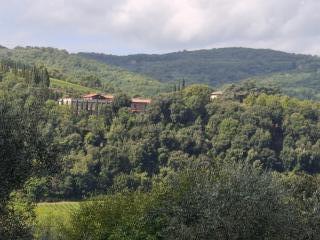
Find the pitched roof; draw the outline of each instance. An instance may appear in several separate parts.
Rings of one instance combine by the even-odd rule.
[[[224,93],[221,91],[215,91],[217,92],[212,92],[211,95],[222,95]]]
[[[132,103],[141,103],[150,104],[151,103],[151,99],[147,99],[137,98],[132,98],[131,102],[132,100]]]
[[[113,99],[115,97],[112,95],[102,95],[107,99]]]
[[[85,95],[84,94],[83,98],[88,98],[96,96],[103,96],[101,94],[93,93]]]

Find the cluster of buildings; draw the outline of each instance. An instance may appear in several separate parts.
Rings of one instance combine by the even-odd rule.
[[[114,96],[112,95],[106,95],[98,94],[94,93],[96,94],[91,94],[85,95],[81,98],[63,98],[58,101],[60,105],[68,105],[74,107],[79,111],[82,110],[88,111],[92,113],[96,113],[99,111],[100,107],[106,104],[110,104],[114,101]],[[131,105],[130,107],[132,112],[144,112],[149,104],[151,103],[151,99],[139,98],[132,98],[131,101]]]
[[[84,95],[82,98],[63,98],[58,101],[60,105],[68,105],[74,107],[77,111],[81,111],[82,110],[90,112],[91,114],[98,113],[99,113],[99,110],[103,105],[112,103],[114,99],[114,95],[104,95],[95,93],[93,94]],[[132,112],[144,112],[149,104],[151,103],[151,99],[141,98],[132,98],[131,101],[131,105],[130,107]],[[219,98],[223,95],[223,91],[216,91],[218,92],[214,92],[210,95],[210,99],[213,100]]]

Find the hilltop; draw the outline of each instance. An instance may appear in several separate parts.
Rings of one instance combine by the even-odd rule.
[[[188,51],[175,52],[166,54],[141,54],[124,56],[120,56],[90,53],[79,53],[79,55],[90,59],[94,59],[108,64],[121,67],[131,71],[148,75],[163,82],[184,78],[190,82],[200,82],[212,85],[216,85],[233,82],[253,76],[257,76],[277,72],[288,71],[300,68],[304,68],[309,62],[313,62],[316,58],[311,56],[287,53],[278,51],[263,49],[237,48],[221,48],[219,49]]]

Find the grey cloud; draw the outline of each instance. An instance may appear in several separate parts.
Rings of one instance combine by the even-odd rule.
[[[17,20],[26,26],[30,26],[38,31],[45,29],[58,32],[62,29],[67,29],[88,38],[112,39],[114,45],[117,41],[137,49],[143,49],[147,51],[167,51],[188,48],[200,48],[220,46],[242,46],[272,48],[290,51],[308,52],[315,51],[320,54],[318,41],[320,34],[318,23],[320,19],[320,2],[316,0],[189,0],[53,0],[49,1],[37,0],[20,0],[20,5],[25,6],[25,11],[21,12]]]

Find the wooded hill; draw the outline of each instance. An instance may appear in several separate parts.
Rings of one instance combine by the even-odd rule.
[[[80,53],[79,55],[87,58],[96,60],[155,78],[163,82],[170,82],[184,79],[189,83],[201,83],[208,84],[212,86],[221,86],[225,84],[237,82],[250,78],[262,84],[274,85],[280,87],[286,94],[302,98],[313,99],[320,99],[318,94],[320,87],[320,76],[318,72],[320,68],[320,58],[308,55],[294,54],[264,49],[234,48],[221,48],[208,50],[184,51],[166,54],[141,54],[125,56],[120,56],[90,53]]]
[[[186,84],[199,83],[221,88],[227,85],[241,81],[253,81],[262,86],[269,86],[278,87],[284,94],[304,99],[320,100],[320,58],[314,56],[288,53],[264,49],[230,48],[179,52],[159,55],[154,54],[150,55],[143,54],[124,56],[119,56],[90,53],[71,54],[66,51],[52,48],[18,47],[11,49],[0,47],[0,59],[7,59],[25,64],[44,66],[48,69],[50,77],[61,81],[52,81],[54,87],[67,94],[82,94],[88,91],[115,93],[123,92],[129,95],[154,96],[160,93],[173,91],[175,85],[184,80]]]
[[[52,48],[46,48],[28,47],[24,48],[20,47],[13,48],[15,49],[0,48],[0,59],[8,59],[15,62],[26,63],[30,65],[38,65],[45,66],[48,70],[50,77],[61,80],[100,90],[106,92],[124,92],[130,95],[137,95],[150,96],[155,95],[161,92],[166,91],[170,88],[169,86],[151,78],[112,66],[92,60],[86,59],[74,54],[70,54],[66,51]]]

